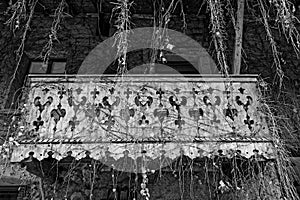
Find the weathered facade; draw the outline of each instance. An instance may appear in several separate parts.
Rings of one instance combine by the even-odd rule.
[[[128,195],[130,199],[144,199],[142,184],[146,177],[146,184],[151,198],[156,199],[232,198],[236,195],[250,195],[255,189],[240,193],[237,188],[244,187],[241,182],[244,178],[252,188],[250,181],[260,173],[266,173],[262,182],[271,181],[275,183],[273,198],[277,198],[280,192],[273,166],[276,151],[259,103],[261,95],[257,88],[256,76],[239,76],[224,79],[218,75],[185,77],[181,75],[172,75],[148,76],[134,75],[122,77],[81,75],[73,76],[53,76],[29,76],[28,89],[26,96],[26,105],[22,109],[23,114],[19,122],[26,127],[18,130],[17,145],[13,145],[10,157],[10,162],[26,165],[28,171],[39,177],[43,177],[46,198],[72,198],[77,195],[81,198],[100,199],[111,199],[115,195],[122,199]],[[232,165],[236,150],[241,151],[240,157],[243,164]],[[259,156],[264,160],[256,160],[255,151],[260,152]],[[65,188],[63,192],[55,191],[55,187]],[[215,153],[220,150],[224,152],[219,155]],[[174,193],[176,187],[181,190]],[[178,186],[171,184],[174,181]],[[27,156],[32,153],[34,157]],[[255,198],[256,193],[250,198]],[[158,189],[158,185],[164,188]]]
[[[33,62],[41,61],[40,55],[49,38],[50,29],[54,19],[52,15],[59,1],[40,1],[32,20],[25,45],[23,57],[17,69],[14,51],[19,47],[22,30],[12,33],[10,27],[3,25],[9,15],[2,10],[0,29],[0,56],[1,66],[0,77],[1,135],[10,137],[14,134],[8,145],[2,148],[4,158],[27,167],[27,172],[17,164],[7,169],[5,175],[12,175],[19,179],[27,181],[18,198],[55,199],[124,199],[128,196],[132,199],[146,199],[149,189],[150,199],[233,199],[237,197],[255,199],[257,195],[269,195],[271,199],[279,199],[281,186],[276,173],[275,160],[276,152],[261,101],[263,97],[257,79],[257,73],[268,82],[272,82],[275,74],[271,49],[267,41],[263,26],[258,26],[258,22],[246,8],[243,39],[243,47],[245,55],[241,73],[249,75],[232,76],[224,79],[218,72],[217,61],[212,43],[212,34],[209,29],[209,16],[204,9],[199,9],[197,1],[190,1],[184,4],[187,27],[183,29],[184,25],[179,10],[175,10],[167,27],[185,34],[192,39],[187,41],[182,36],[170,41],[175,47],[164,52],[168,63],[158,63],[155,75],[140,75],[151,58],[150,45],[143,41],[142,35],[135,41],[138,47],[128,54],[127,65],[132,75],[116,78],[115,50],[111,45],[114,40],[110,38],[116,30],[113,24],[115,19],[110,17],[114,5],[104,0],[101,13],[95,1],[68,2],[67,11],[70,15],[64,16],[57,34],[59,41],[55,41],[50,58],[51,63],[57,61],[66,63],[63,75],[28,75]],[[298,100],[299,93],[300,62],[287,42],[275,30],[275,38],[280,45],[285,73],[288,77],[285,81],[287,91],[292,91]],[[153,26],[152,1],[135,1],[132,11],[132,29]],[[234,44],[234,34],[228,22],[227,48],[226,55],[232,55]],[[297,120],[299,106],[296,102],[289,112]],[[235,150],[241,150],[240,164],[236,164]],[[107,50],[102,46],[105,41],[109,44]],[[161,161],[162,153],[168,161]],[[263,174],[264,176],[255,182],[252,181]],[[298,126],[296,121],[293,125],[296,132]],[[273,188],[266,186],[271,180]],[[257,186],[264,185],[263,192]],[[16,78],[9,84],[14,73]],[[34,157],[29,156],[29,152],[34,152]],[[217,150],[224,150],[219,156]],[[295,12],[299,16],[300,8]],[[2,5],[9,5],[4,0]],[[125,150],[129,151],[127,159]],[[228,56],[229,64],[232,59]]]
[[[105,39],[113,34],[115,30],[113,23],[109,24],[111,12],[113,5],[107,2],[103,7],[103,22],[99,23],[106,36],[99,36],[98,29],[98,21],[96,9],[93,5],[92,1],[83,1],[79,4],[69,2],[69,12],[73,17],[65,17],[60,25],[61,27],[58,32],[59,42],[54,42],[54,48],[51,55],[51,59],[63,59],[67,61],[66,72],[69,74],[75,74],[90,51]],[[272,54],[263,26],[259,26],[258,21],[254,18],[251,12],[247,11],[245,18],[243,48],[245,52],[245,60],[242,64],[242,73],[247,74],[260,74],[271,82],[275,72],[272,66]],[[24,55],[21,65],[16,87],[20,87],[24,82],[24,75],[28,73],[29,69],[30,61],[38,58],[43,48],[47,43],[50,32],[51,25],[54,19],[52,13],[56,7],[57,3],[50,3],[41,1],[41,5],[45,5],[46,11],[42,7],[38,7],[33,19],[26,43]],[[10,15],[5,15],[5,7],[3,7],[1,18],[1,55],[1,76],[3,85],[1,94],[5,96],[7,86],[14,71],[14,67],[16,64],[15,56],[12,52],[16,51],[20,42],[20,33],[16,32],[14,37],[9,27],[4,24]],[[187,28],[184,33],[194,39],[214,57],[211,34],[209,28],[209,15],[205,10],[205,6],[201,10],[191,5],[198,5],[198,3],[192,2],[186,5],[188,12],[186,17]],[[283,64],[288,67],[284,68],[289,80],[289,85],[294,87],[299,75],[299,60],[294,53],[288,53],[293,51],[291,46],[278,33],[274,31],[275,37],[279,45],[280,51],[283,52]],[[151,17],[151,11],[152,7],[151,2],[145,1],[136,1],[134,7],[132,17],[132,28],[145,27],[153,25],[153,17]],[[168,28],[179,31],[181,31],[183,26],[182,19],[178,14],[171,17]],[[234,34],[228,34],[228,41],[227,50],[229,55],[233,52],[234,42]],[[133,53],[131,60],[135,63],[137,59],[143,62],[147,62],[147,58],[141,53]],[[2,107],[8,108],[11,102],[1,102]],[[296,16],[299,16],[299,9],[296,9]],[[4,101],[5,97],[0,98]]]

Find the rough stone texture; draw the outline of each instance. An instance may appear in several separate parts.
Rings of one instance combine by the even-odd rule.
[[[45,7],[39,5],[37,8],[38,14],[35,15],[27,39],[25,47],[24,57],[19,68],[17,78],[14,82],[9,95],[7,90],[16,65],[15,53],[20,43],[20,35],[23,30],[17,31],[14,36],[9,29],[4,23],[9,17],[3,13],[7,5],[7,1],[1,1],[3,6],[1,10],[0,19],[0,61],[1,65],[0,72],[0,102],[1,108],[9,108],[14,100],[11,100],[17,89],[23,85],[29,65],[29,61],[38,57],[44,46],[47,42],[53,17],[50,17],[46,14],[53,14],[55,7],[59,1],[55,0],[51,1],[40,1]],[[50,58],[65,58],[67,62],[67,73],[73,74],[77,72],[82,62],[86,56],[101,40],[97,34],[97,18],[84,14],[88,12],[95,12],[94,1],[68,1],[69,5],[68,10],[73,17],[65,18],[62,23],[58,35],[59,42],[54,42],[54,47]],[[253,22],[252,17],[246,15],[244,26],[244,41],[243,39],[244,59],[242,65],[242,73],[249,73],[260,74],[270,82],[273,82],[274,72],[273,59],[269,44],[267,41],[264,29],[257,21]],[[214,57],[215,53],[212,47],[213,45],[209,28],[209,16],[202,8],[199,16],[194,15],[198,12],[197,4],[193,1],[188,4],[184,1],[185,7],[188,10],[186,18],[187,26],[186,34],[198,41]],[[299,91],[300,61],[292,51],[291,46],[286,42],[284,37],[274,30],[275,39],[280,46],[279,49],[282,53],[284,70],[287,77],[284,82],[295,91]],[[133,13],[137,14],[142,12],[151,14],[146,10],[151,7],[151,1],[135,1],[133,8]],[[137,27],[152,26],[153,24],[151,19],[144,19],[137,17],[133,17],[133,28]],[[169,28],[177,30],[182,30],[182,22],[180,17],[174,16],[169,23]],[[139,59],[148,60],[146,56],[141,56],[142,52],[131,54],[128,60],[134,65],[140,64]],[[228,49],[227,49],[229,64],[231,64],[233,48],[233,34],[229,31],[228,38]],[[112,9],[112,5],[108,1],[104,1],[103,8],[103,12],[108,12]],[[107,14],[104,20],[109,21],[109,14]],[[296,13],[299,18],[300,15],[300,8]],[[141,8],[148,8],[142,11]]]
[[[244,33],[244,44],[243,44],[246,56],[245,61],[242,66],[242,73],[254,73],[261,74],[263,78],[267,78],[272,81],[274,73],[273,59],[273,55],[270,46],[270,44],[266,36],[264,27],[260,26],[259,28],[257,25],[258,22],[246,22]],[[282,66],[286,76],[292,80],[299,79],[300,73],[299,67],[300,63],[299,58],[297,58],[291,45],[292,44],[287,43],[282,32],[280,35],[278,31],[274,30],[274,38],[279,47],[278,49],[282,54]]]
[[[20,33],[23,31],[17,31],[15,36],[10,32],[8,27],[3,24],[7,19],[7,17],[0,12],[0,100],[1,109],[5,107],[8,108],[11,106],[11,100],[18,88],[23,85],[24,79],[29,66],[29,60],[34,59],[38,57],[43,47],[47,42],[48,36],[53,18],[47,16],[47,12],[52,14],[59,0],[49,1],[45,0],[40,2],[48,9],[39,8],[42,13],[35,15],[25,46],[25,54],[19,69],[17,78],[10,91],[7,91],[8,85],[14,72],[16,64],[15,57],[15,53],[20,43]],[[67,61],[67,73],[75,74],[88,53],[101,41],[97,35],[97,18],[93,17],[87,17],[84,13],[96,12],[92,1],[84,0],[82,1],[68,1],[69,5],[69,11],[73,17],[69,18],[65,18],[58,33],[59,42],[55,42],[54,47],[54,51],[50,58],[65,58]],[[244,61],[242,65],[242,73],[249,73],[260,74],[270,82],[273,82],[274,71],[272,54],[263,27],[256,22],[246,20],[244,24],[244,37],[243,41],[244,57]],[[194,0],[191,4],[186,6],[193,10],[187,13],[187,18],[188,28],[185,33],[196,40],[214,56],[213,44],[208,26],[209,24],[209,17],[202,9],[200,17],[194,15],[199,11]],[[284,37],[274,30],[275,38],[278,44],[280,44],[280,49],[283,53],[285,73],[289,79],[286,79],[287,84],[296,95],[292,103],[297,105],[297,100],[299,101],[299,90],[300,62],[292,52],[290,47],[285,41]],[[0,121],[0,134],[6,136],[9,120],[12,115],[1,110]],[[152,26],[151,20],[137,19],[133,19],[134,23],[133,27]],[[232,57],[233,37],[232,31],[228,36],[228,47],[227,51],[229,61]],[[179,17],[175,18],[170,23],[169,27],[176,30],[181,30],[182,24]],[[135,4],[137,14],[140,8],[151,7],[149,1],[140,0]],[[296,111],[291,108],[292,116],[295,120],[299,115],[299,102],[298,107],[295,107]],[[105,1],[105,5],[103,11],[108,12],[112,9],[112,5]],[[153,195],[159,199],[163,199],[163,195],[159,194]],[[167,191],[167,183],[163,189],[158,191]],[[144,57],[139,54],[133,54],[138,58]],[[147,9],[144,13],[151,13],[151,9]],[[172,190],[165,193],[172,195]],[[0,11],[4,11],[3,7],[0,6]],[[298,8],[297,14],[299,18],[300,13]],[[8,96],[10,100],[6,99],[8,92]],[[174,199],[179,199],[177,195]],[[7,4],[2,5],[7,6]]]
[[[146,186],[149,190],[150,195],[150,199],[157,200],[176,200],[211,199],[230,200],[250,198],[255,200],[258,196],[278,200],[280,199],[280,185],[274,175],[275,171],[273,162],[269,162],[265,163],[264,176],[256,176],[254,169],[250,167],[249,169],[250,173],[244,177],[243,186],[247,190],[235,189],[234,182],[227,176],[235,171],[227,170],[225,176],[221,175],[220,170],[210,162],[205,168],[197,168],[195,162],[193,170],[189,168],[176,168],[173,170],[163,168],[154,172],[147,172],[147,176],[148,182]],[[121,200],[125,198],[129,190],[131,195],[135,195],[137,200],[146,199],[139,194],[141,190],[142,174],[128,173],[115,170],[111,170],[106,166],[101,165],[101,163],[85,162],[80,160],[75,163],[47,163],[54,166],[55,171],[47,168],[48,175],[43,177],[42,182],[44,190],[45,199],[49,199],[54,198],[59,200],[72,199],[76,196],[80,197],[85,200],[91,199],[96,200],[105,200],[115,199],[113,189],[116,189],[116,194],[120,193]],[[6,172],[6,174],[13,173],[13,177],[19,178],[32,186],[38,186],[38,176],[30,174],[18,165],[12,165]],[[36,194],[36,200],[40,200],[40,190],[36,187],[26,187],[20,195],[20,199],[25,199]],[[35,168],[32,162],[26,162],[27,170],[38,172],[42,168]],[[257,183],[264,185],[263,191]],[[221,180],[223,181],[222,187],[218,187]],[[90,196],[92,188],[93,195]]]
[[[97,35],[97,18],[85,16],[82,12],[71,18],[65,18],[61,24],[61,28],[58,32],[58,36],[59,42],[55,42],[53,52],[50,58],[65,58],[67,61],[67,73],[76,73],[80,65],[88,53],[101,41]],[[244,33],[244,61],[242,67],[242,73],[253,73],[262,74],[263,77],[270,77],[269,80],[273,78],[269,76],[274,74],[274,66],[272,69],[272,64],[273,60],[269,45],[266,39],[265,32],[261,26],[258,28],[257,22],[248,22],[246,19]],[[3,25],[6,19],[3,15],[1,18],[1,35],[0,39],[1,47],[1,72],[0,77],[2,81],[3,85],[0,89],[2,95],[6,94],[5,90],[16,64],[14,53],[18,46],[20,41],[9,32],[8,28]],[[36,15],[33,20],[26,44],[25,49],[25,53],[29,59],[36,59],[47,42],[50,28],[53,18],[42,15]],[[208,16],[204,14],[197,16],[192,14],[186,16],[187,27],[186,34],[200,43],[204,48],[213,53],[213,49],[211,47],[212,43],[208,27]],[[287,76],[292,79],[299,77],[299,61],[293,53],[287,53],[292,51],[290,46],[285,42],[283,37],[276,39],[280,41],[280,49],[283,53],[283,57],[285,61],[283,66],[287,66],[285,71]],[[136,17],[133,20],[133,24],[132,28],[138,27],[153,26],[152,19],[144,19]],[[172,17],[168,27],[181,32],[183,24],[181,17]],[[231,58],[233,39],[233,34],[229,34],[228,39],[228,58]],[[3,108],[4,103],[4,95],[0,100]],[[133,63],[140,59],[134,56]],[[15,84],[20,88],[21,83]],[[139,4],[135,5],[139,9]],[[92,11],[92,9],[87,9],[87,11]],[[110,16],[106,16],[107,21]]]

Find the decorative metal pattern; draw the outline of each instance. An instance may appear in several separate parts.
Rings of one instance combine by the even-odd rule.
[[[170,157],[175,158],[180,148],[184,148],[192,158],[200,147],[210,154],[220,149],[227,150],[241,149],[245,156],[250,155],[253,149],[258,149],[268,157],[272,157],[272,142],[269,138],[268,129],[262,113],[260,113],[259,94],[256,87],[256,79],[252,77],[234,77],[227,79],[216,77],[175,77],[167,76],[161,77],[149,76],[141,77],[137,76],[123,77],[119,79],[112,77],[96,77],[31,77],[30,82],[30,91],[28,97],[26,119],[28,124],[27,128],[31,134],[31,139],[19,141],[21,145],[12,152],[12,161],[22,160],[29,151],[34,151],[38,157],[43,158],[47,151],[51,150],[56,152],[56,156],[60,157],[70,150],[79,155],[86,150],[91,151],[95,159],[101,157],[106,149],[110,148],[116,157],[122,154],[124,149],[129,149],[133,157],[140,153],[141,149],[148,149],[149,157],[155,157],[160,148],[170,152]]]
[[[42,79],[36,78],[32,79],[28,108],[29,112],[27,118],[30,129],[34,131],[39,138],[78,139],[85,139],[107,141],[118,139],[137,139],[151,137],[181,139],[187,137],[200,137],[263,136],[268,135],[268,130],[261,114],[258,110],[259,106],[255,80],[247,81],[240,80],[231,82],[221,78],[184,78],[178,79],[170,77],[166,78],[146,77],[124,77],[122,81],[111,79],[101,78],[74,79],[70,81],[66,81],[55,78]]]

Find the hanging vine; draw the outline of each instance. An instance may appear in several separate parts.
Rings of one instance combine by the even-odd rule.
[[[11,28],[13,32],[13,33],[20,28],[20,23],[24,20],[26,20],[26,11],[27,13],[26,7],[27,1],[25,0],[18,0],[17,2],[12,5],[8,8],[7,13],[12,13],[10,18],[7,20],[5,24],[9,25]]]
[[[68,4],[64,1],[66,0],[61,0],[61,1],[55,11],[54,15],[54,19],[52,23],[51,30],[50,29],[51,33],[49,35],[49,39],[47,43],[42,50],[40,56],[43,60],[44,66],[47,66],[49,59],[53,49],[53,45],[54,41],[55,41],[59,42],[58,38],[57,33],[60,28],[60,24],[64,15],[65,15],[64,10],[67,5]]]
[[[20,66],[24,51],[26,39],[27,39],[27,34],[30,29],[30,25],[32,20],[36,4],[37,4],[38,0],[31,0],[27,3],[29,4],[30,8],[30,11],[25,24],[24,27],[23,36],[22,34],[21,42],[16,52],[16,66],[14,70],[14,72],[10,81],[7,88],[6,93],[5,99],[8,99],[9,93],[12,87],[13,83],[16,78],[18,70]],[[20,24],[22,19],[26,19],[26,4],[27,2],[25,0],[21,0],[12,5],[12,7],[11,7],[13,11],[12,17],[5,23],[12,27],[14,33],[17,29],[21,28],[20,27]]]
[[[226,40],[227,34],[225,29],[224,12],[223,8],[224,6],[221,0],[207,0],[208,7],[210,14],[210,23],[213,40],[219,66],[220,66],[222,74],[223,73],[227,78],[229,74],[229,68],[228,63],[226,57],[226,47],[224,41]]]
[[[269,100],[266,97],[261,99],[262,109],[267,118],[269,127],[272,137],[274,146],[276,163],[275,161],[277,175],[281,188],[282,192],[286,199],[294,200],[298,200],[299,197],[295,188],[293,185],[296,178],[295,173],[293,169],[292,164],[289,157],[289,153],[286,148],[284,140],[285,137],[283,133],[283,129],[280,124],[282,119],[273,113],[277,111],[276,107],[270,106],[273,104],[267,101]],[[268,87],[261,87],[261,93],[266,94]],[[267,85],[263,80],[259,80],[259,85]]]
[[[267,15],[264,4],[261,0],[258,0],[259,6],[263,20],[268,39],[269,39],[273,55],[274,61],[274,63],[276,67],[276,74],[278,78],[279,84],[280,89],[283,81],[284,73],[281,65],[282,61],[280,58],[280,52],[278,51],[276,43],[272,35],[270,27],[267,19]]]
[[[131,24],[130,19],[130,6],[131,8],[133,2],[130,2],[130,0],[117,0],[117,2],[112,4],[116,4],[112,11],[112,14],[116,14],[116,22],[115,20],[117,30],[115,34],[114,35],[115,41],[114,45],[117,45],[117,52],[116,56],[118,59],[118,66],[117,73],[120,75],[126,74],[128,69],[127,68],[127,57],[129,41],[128,40],[128,35],[130,31]]]
[[[152,43],[153,53],[150,60],[152,64],[156,61],[157,57],[163,61],[164,56],[161,50],[170,42],[167,33],[167,28],[177,4],[181,4],[181,15],[183,18],[183,31],[187,28],[182,0],[172,0],[170,4],[166,6],[163,0],[154,1],[154,30]],[[288,156],[280,137],[281,135],[278,123],[273,112],[274,108],[270,108],[269,103],[263,101],[269,121],[274,144],[276,148],[276,165],[280,180],[280,184],[285,197],[292,200],[298,199],[295,190],[292,186],[292,179],[291,164],[288,159]],[[118,67],[118,74],[124,75],[127,71],[127,56],[129,43],[128,38],[130,31],[130,8],[133,2],[126,0],[118,0],[112,13],[116,13],[117,18],[116,22],[117,32],[114,36],[117,47]],[[227,35],[225,28],[224,11],[224,3],[220,0],[206,0],[209,6],[211,27],[218,62],[221,68],[222,73],[227,77],[229,76],[229,67],[226,58],[226,48],[225,43]],[[38,0],[33,0],[29,1],[30,9],[29,17],[26,17],[26,0],[16,2],[11,8],[13,12],[12,16],[7,22],[15,33],[20,27],[20,21],[27,19],[24,32],[21,43],[17,51],[17,63],[16,71],[20,64],[24,49],[26,39],[35,6]],[[290,12],[292,8],[288,1],[282,0],[269,1],[276,5],[278,16],[278,21],[282,25],[282,29],[286,37],[292,44],[296,53],[299,54],[299,35],[294,24],[295,19]],[[41,53],[44,63],[47,63],[52,51],[54,41],[58,41],[57,33],[60,27],[66,2],[62,0],[55,11],[54,19],[49,36],[49,41],[43,49]],[[267,12],[265,3],[261,0],[258,0],[260,11],[262,15],[265,28],[270,41],[280,85],[281,87],[284,74],[281,64],[280,53],[278,50],[269,25]],[[224,193],[231,191],[236,194],[242,188],[244,193],[250,192],[245,187],[241,187],[235,191],[228,181],[222,181],[212,184],[208,187],[210,195],[216,190],[220,191]],[[91,172],[87,170],[88,178],[83,181],[90,184],[88,195],[89,199],[93,199],[93,191],[97,186],[96,169],[98,166],[93,163]],[[150,189],[148,188],[149,178],[147,171],[143,168],[140,194],[146,199],[150,199]],[[253,181],[252,186],[257,188],[256,192],[260,192],[261,188],[267,188],[265,184],[269,181],[268,177],[258,180],[250,179],[249,182]],[[67,198],[70,184],[73,171],[75,167],[67,172],[63,184],[67,183],[67,188],[65,192],[65,198]],[[185,189],[185,177],[179,170],[180,197],[183,198],[183,194]],[[18,145],[15,140],[17,132],[13,133],[10,132],[7,136],[11,146]],[[235,19],[232,7],[228,0],[225,7],[229,8],[233,24],[235,24]],[[116,199],[117,184],[113,172],[111,176],[113,184],[113,192]],[[191,171],[191,177],[190,188],[194,188],[194,178]],[[271,197],[266,194],[259,194],[260,197]],[[16,76],[15,72],[9,88]],[[135,183],[138,183],[137,172],[136,174]],[[201,180],[199,179],[197,184],[202,185]],[[20,127],[13,130],[20,130]],[[217,165],[216,169],[220,170]],[[150,69],[150,73],[154,72]],[[208,168],[206,164],[205,168]]]
[[[154,0],[153,3],[153,14],[154,18],[153,25],[153,32],[151,44],[151,55],[150,59],[149,66],[145,71],[146,73],[150,73],[151,74],[155,73],[155,67],[154,65],[156,61],[159,61],[163,63],[166,63],[167,61],[162,50],[166,49],[173,50],[169,48],[171,42],[168,36],[168,30],[167,32],[168,25],[171,19],[172,16],[179,3],[180,7],[180,15],[182,16],[182,20],[183,24],[181,29],[184,33],[187,28],[186,17],[184,10],[183,0],[172,0],[167,6],[163,0]]]
[[[296,24],[300,22],[299,20],[294,14],[296,10],[295,5],[293,4],[288,0],[269,0],[270,4],[273,4],[275,8],[276,12],[276,16],[275,21],[278,25],[281,25],[281,29],[283,32],[287,41],[290,42],[294,49],[294,51],[297,55],[299,58],[300,54],[300,36],[299,31],[296,26]]]

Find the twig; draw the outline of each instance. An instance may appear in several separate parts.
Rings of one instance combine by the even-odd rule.
[[[53,47],[53,40],[59,41],[58,40],[57,33],[60,27],[59,24],[60,24],[64,14],[63,11],[66,5],[66,4],[65,0],[61,0],[60,4],[58,6],[55,11],[54,18],[51,29],[51,33],[49,35],[49,39],[47,44],[46,44],[41,52],[40,57],[44,58],[43,59],[43,63],[45,64],[48,64],[49,58],[51,54]]]
[[[8,86],[6,93],[5,99],[7,100],[12,86],[13,82],[15,79],[19,68],[21,63],[22,57],[24,52],[25,42],[27,37],[27,33],[29,29],[30,31],[30,25],[34,12],[35,7],[38,1],[39,0],[33,0],[31,1],[30,2],[30,13],[27,21],[25,25],[25,29],[22,38],[21,43],[16,53],[17,57],[17,63],[13,74]]]

